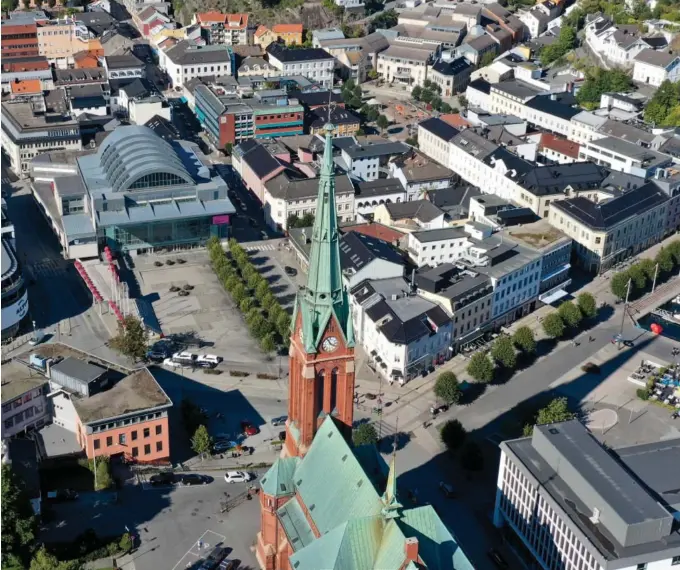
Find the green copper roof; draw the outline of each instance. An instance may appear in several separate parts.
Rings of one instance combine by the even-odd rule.
[[[396,463],[396,456],[393,455],[390,465],[389,473],[385,491],[382,497],[383,503],[384,503],[383,514],[386,518],[397,518],[399,515],[399,511],[404,507],[399,502],[397,498],[397,486]]]
[[[354,347],[354,332],[349,307],[348,293],[343,286],[340,259],[338,226],[336,208],[334,166],[332,150],[332,125],[327,124],[325,147],[320,175],[316,211],[312,235],[307,284],[297,295],[292,323],[294,328],[298,312],[302,317],[303,342],[307,353],[315,353],[328,322],[334,316],[337,320],[347,346]]]
[[[301,462],[294,477],[297,490],[319,532],[324,534],[353,518],[380,515],[383,505],[379,495],[330,416],[321,425],[308,452]]]
[[[264,477],[260,480],[262,491],[266,494],[277,497],[289,495],[295,493],[293,476],[300,460],[298,457],[288,457],[278,459],[267,472]]]
[[[379,549],[376,555],[375,563],[373,568],[376,570],[391,569],[400,569],[405,560],[405,543],[406,537],[394,519],[390,519],[386,523]]]
[[[282,507],[277,510],[277,516],[283,527],[285,533],[294,551],[298,550],[315,543],[315,539],[313,531],[300,505],[296,499],[292,498]]]

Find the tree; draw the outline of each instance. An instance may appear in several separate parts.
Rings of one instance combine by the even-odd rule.
[[[574,48],[576,44],[576,30],[571,25],[565,24],[560,29],[560,33],[556,42],[546,47],[541,51],[540,56],[541,64],[545,66],[550,64],[562,57]]]
[[[374,122],[379,118],[380,114],[378,109],[374,106],[368,106],[368,109],[366,115],[366,120],[370,122]]]
[[[187,399],[183,399],[181,403],[181,408],[180,408],[182,420],[187,435],[194,434],[200,425],[207,423],[208,419],[205,413],[193,402]]]
[[[134,545],[132,538],[129,533],[125,532],[122,536],[119,543],[119,547],[120,551],[126,554],[130,552]]]
[[[3,464],[1,474],[2,495],[1,500],[1,511],[2,531],[1,535],[2,555],[2,568],[9,567],[10,562],[19,562],[22,568],[29,562],[33,541],[35,540],[37,527],[30,501],[26,493],[22,482],[13,470],[10,464]]]
[[[627,272],[620,272],[613,275],[610,281],[610,285],[611,291],[615,296],[622,300],[626,298],[628,288],[629,276]]]
[[[270,294],[270,288],[268,282],[264,279],[257,284],[255,291],[255,295],[257,299],[261,301],[269,292]]]
[[[435,382],[434,391],[436,397],[448,404],[456,404],[459,402],[462,395],[462,391],[458,380],[453,372],[448,371],[440,374]]]
[[[410,137],[406,138],[404,142],[409,145],[413,147],[418,147],[418,141],[417,137],[413,136],[415,137]]]
[[[5,12],[11,12],[15,10],[18,6],[18,0],[2,0],[2,5],[1,3],[2,11]]]
[[[644,289],[647,283],[647,277],[641,266],[637,263],[632,265],[628,268],[627,273],[629,277],[632,281],[632,286],[639,290]]]
[[[666,246],[672,256],[674,260],[675,265],[680,265],[680,240],[675,240]]]
[[[577,94],[577,101],[583,106],[587,108],[594,108],[599,105],[601,95],[606,92],[629,92],[633,89],[633,85],[630,76],[623,71],[619,69],[606,70],[601,68],[592,67],[585,70],[586,79]]]
[[[368,77],[370,80],[374,80],[378,78],[379,76],[378,72],[374,69],[370,69],[368,73]]]
[[[533,331],[527,326],[522,326],[517,329],[512,338],[514,345],[517,346],[520,350],[526,354],[533,354],[536,350],[536,343]]]
[[[205,425],[201,424],[196,430],[191,440],[192,450],[202,457],[210,453],[213,444],[212,439]]]
[[[579,308],[571,301],[566,301],[559,306],[558,314],[564,323],[569,327],[574,328],[578,327],[583,317],[583,316]]]
[[[30,564],[30,570],[75,570],[76,568],[77,562],[66,562],[68,561],[61,562],[53,555],[47,552],[44,545],[43,545],[35,554]]]
[[[270,317],[272,312],[276,308],[281,308],[276,298],[270,290],[261,298],[260,303],[263,309],[266,310]]]
[[[496,54],[495,50],[487,52],[483,54],[481,59],[478,65],[478,69],[485,67],[491,64],[496,59]]]
[[[550,337],[556,339],[562,337],[565,331],[565,325],[560,315],[556,312],[552,312],[547,315],[543,320],[542,324],[544,332]]]
[[[277,345],[271,332],[263,337],[260,343],[261,348],[264,352],[268,354],[276,350]]]
[[[440,111],[442,103],[442,99],[438,96],[433,97],[433,98],[431,102],[432,108],[438,111]]]
[[[516,354],[512,339],[508,336],[500,336],[493,344],[491,351],[491,355],[494,360],[499,363],[505,368],[509,370],[513,369],[516,365]]]
[[[243,314],[247,314],[249,310],[253,308],[255,305],[255,300],[251,297],[244,297],[239,304],[239,308]]]
[[[141,359],[145,357],[148,349],[148,339],[147,334],[140,320],[133,316],[127,316],[118,326],[118,335],[110,340],[110,346],[131,359]]]
[[[362,423],[354,430],[352,438],[354,446],[357,447],[361,445],[368,445],[366,444],[376,445],[378,441],[378,434],[373,424],[369,423]]]
[[[674,262],[672,254],[667,248],[662,247],[658,252],[655,258],[655,262],[659,265],[660,272],[668,273],[673,270],[674,266]]]
[[[650,283],[655,279],[657,270],[656,263],[654,260],[646,258],[647,259],[642,259],[637,263],[635,264],[642,272]]]
[[[383,131],[388,127],[390,123],[386,116],[382,114],[380,114],[376,121],[376,125]]]
[[[447,103],[446,102],[442,102],[440,108],[440,112],[446,114],[453,112],[453,108]]]
[[[276,319],[276,327],[279,334],[282,338],[286,338],[290,333],[291,320],[289,315],[285,311]]]
[[[417,86],[414,86],[411,92],[411,97],[416,101],[420,100],[420,97],[422,93],[422,89],[419,85],[415,85]]]
[[[493,364],[485,352],[476,352],[471,357],[467,367],[467,371],[476,381],[487,383],[493,379],[494,369]]]
[[[484,458],[481,449],[477,443],[473,441],[468,441],[463,448],[461,452],[460,459],[461,466],[464,470],[477,472],[484,470]]]
[[[225,155],[230,156],[231,156],[233,149],[233,144],[228,142],[227,144],[226,142],[223,148]]]
[[[248,293],[244,284],[240,282],[231,290],[232,299],[239,305],[241,301],[247,297]]]
[[[454,419],[446,422],[442,427],[440,431],[440,437],[443,444],[444,444],[448,451],[452,452],[460,448],[463,444],[467,436],[467,432],[459,420]]]
[[[435,96],[435,94],[429,89],[425,88],[421,90],[420,100],[425,103],[430,104],[431,103]]]
[[[664,124],[666,118],[677,105],[680,104],[680,87],[669,80],[665,80],[656,91],[645,109],[644,115],[645,121],[657,126]]]
[[[369,32],[372,33],[378,29],[389,29],[397,25],[398,21],[398,15],[394,9],[390,9],[392,10],[385,11],[381,13],[372,19],[369,24]]]
[[[567,397],[560,397],[552,400],[546,407],[539,409],[536,415],[535,420],[533,425],[527,424],[524,428],[524,436],[532,436],[534,425],[543,425],[547,424],[560,422],[574,419],[576,415],[569,409]]]
[[[462,108],[467,108],[468,106],[468,102],[467,98],[463,95],[458,95],[458,99],[459,103]]]
[[[589,319],[595,317],[597,314],[597,309],[595,297],[591,293],[587,292],[583,292],[577,296],[577,305],[581,313],[585,318]]]

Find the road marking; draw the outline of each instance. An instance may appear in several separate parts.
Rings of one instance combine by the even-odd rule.
[[[172,570],[177,570],[180,566],[184,568],[192,567],[196,561],[191,559],[181,566],[186,558],[192,556],[198,558],[202,558],[209,548],[213,547],[217,544],[222,543],[226,540],[225,536],[210,530],[206,530],[192,545],[177,563]],[[198,543],[203,542],[203,551],[198,551]],[[219,537],[215,541],[213,537]]]
[[[277,246],[272,244],[265,244],[267,245],[253,246],[249,246],[244,249],[247,251],[272,251],[277,249]]]

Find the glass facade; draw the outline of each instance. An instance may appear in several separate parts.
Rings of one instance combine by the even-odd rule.
[[[186,181],[174,174],[165,172],[153,172],[155,173],[145,175],[129,186],[129,189],[135,189],[152,188],[176,185],[186,184]]]
[[[196,244],[204,242],[211,237],[227,238],[229,225],[225,224],[214,225],[212,216],[204,216],[206,217],[171,220],[140,224],[133,224],[121,226],[109,226],[104,229],[104,235],[107,245],[116,251],[127,251],[145,249],[183,244]]]

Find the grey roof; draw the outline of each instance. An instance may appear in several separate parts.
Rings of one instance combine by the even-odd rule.
[[[400,254],[386,241],[370,236],[356,232],[348,232],[341,237],[339,246],[342,270],[353,269],[355,272],[360,270],[373,261],[379,259],[400,265],[403,265],[403,260]]]
[[[674,61],[679,57],[677,53],[671,53],[658,51],[648,48],[643,50],[633,58],[636,62],[640,62],[649,65],[665,69]]]
[[[62,223],[64,231],[68,238],[71,239],[82,237],[91,237],[97,234],[96,233],[91,217],[87,214],[70,214],[62,217]]]
[[[362,181],[357,183],[357,199],[380,196],[398,193],[404,193],[405,191],[400,181],[395,178],[387,178],[368,181]]]
[[[581,109],[553,100],[551,95],[543,95],[535,97],[526,103],[526,106],[537,111],[542,112],[567,120],[571,120],[571,118],[580,113]]]
[[[635,126],[631,124],[619,121],[608,119],[598,130],[599,133],[631,142],[637,145],[644,143],[648,145],[658,137],[651,132]]]
[[[541,90],[523,81],[513,79],[511,80],[503,81],[491,85],[491,89],[496,90],[521,100],[526,101],[542,93]]]
[[[354,124],[359,125],[361,121],[361,117],[349,109],[333,106],[330,112],[330,122],[334,125],[350,125]],[[309,127],[320,128],[326,124],[329,120],[328,106],[321,106],[314,109],[309,112]]]
[[[457,135],[460,131],[438,117],[432,117],[419,123],[419,126],[441,139],[447,142]]]
[[[409,151],[410,147],[404,143],[388,141],[373,141],[369,140],[364,143],[347,146],[343,147],[343,152],[347,153],[353,160],[360,159],[401,154]]]
[[[429,61],[435,49],[430,50],[421,48],[402,45],[391,44],[387,49],[379,54],[379,57],[383,57],[412,60],[421,62],[425,62]]]
[[[60,362],[52,366],[52,370],[58,372],[75,380],[84,385],[86,385],[98,379],[108,371],[104,368],[73,357],[68,357]],[[58,382],[58,377],[53,377],[52,380]]]
[[[277,43],[273,43],[268,46],[266,51],[272,56],[282,62],[288,63],[306,61],[317,61],[333,59],[333,56],[321,48],[310,48],[292,49]]]
[[[416,275],[416,283],[418,288],[424,291],[441,296],[453,302],[459,301],[472,294],[491,287],[491,279],[485,274],[472,271],[450,263],[444,263],[434,267],[425,266],[419,269]]]
[[[479,16],[482,11],[482,7],[478,5],[466,4],[458,4],[453,11],[454,14],[459,14],[471,16]]]
[[[422,182],[438,180],[448,180],[453,176],[453,172],[447,168],[425,157],[419,153],[414,153],[407,157],[398,157],[394,162],[402,171],[407,182]]]
[[[84,82],[94,82],[101,83],[106,81],[107,77],[107,72],[105,68],[101,67],[96,68],[74,69],[54,69],[55,86],[74,84],[80,84]]]
[[[139,98],[148,96],[151,92],[151,86],[147,81],[140,78],[135,78],[135,80],[120,87],[120,90],[125,92],[128,98]]]
[[[145,63],[132,54],[127,54],[106,56],[105,58],[106,67],[109,69],[114,69],[141,68],[145,67]]]
[[[497,46],[497,42],[489,35],[485,34],[486,35],[479,36],[464,44],[468,46],[478,52],[478,53],[484,51],[493,46]]]
[[[599,187],[609,174],[606,169],[591,162],[577,162],[568,164],[536,167],[525,174],[516,182],[533,194],[538,196],[561,193],[569,186],[577,190],[585,190]]]
[[[188,40],[183,40],[166,51],[167,57],[177,65],[205,64],[226,63],[231,62],[231,52],[227,46],[223,45],[209,45],[207,46],[197,45]]]
[[[641,162],[643,167],[650,168],[654,166],[662,165],[672,160],[669,156],[615,137],[607,137],[590,141],[587,145],[588,148],[592,146],[601,148]]]
[[[463,228],[459,227],[450,227],[446,228],[412,232],[411,235],[421,243],[428,243],[434,241],[441,241],[453,239],[464,239],[469,237]]]
[[[482,161],[489,156],[499,148],[496,144],[486,139],[481,133],[474,129],[465,129],[453,138],[451,142],[466,153],[478,160]]]
[[[586,226],[594,230],[606,230],[627,219],[641,214],[666,202],[668,198],[666,194],[652,182],[603,202],[596,203],[582,197],[578,197],[554,202],[553,206],[576,219]]]
[[[475,186],[463,185],[465,186],[456,186],[442,189],[430,190],[427,191],[427,196],[430,201],[442,210],[449,212],[453,210],[468,211],[471,198],[482,194],[481,190]]]
[[[243,160],[260,179],[266,176],[282,166],[280,162],[263,146],[253,141],[245,141],[255,143],[244,149]]]
[[[415,219],[425,223],[432,221],[445,213],[427,200],[415,200],[410,202],[392,203],[385,204],[387,211],[392,219],[405,219],[403,218]]]
[[[657,502],[647,489],[592,436],[578,420],[536,426],[532,437],[501,443],[502,448],[521,469],[537,482],[542,494],[550,497],[555,508],[566,512],[568,516],[559,518],[571,527],[577,527],[599,550],[600,565],[606,568],[633,567],[648,560],[651,553],[666,551],[666,555],[657,559],[670,558],[680,552],[680,536],[673,529],[673,516]],[[596,508],[599,520],[591,522]],[[617,559],[621,560],[610,566],[608,562]]]
[[[311,198],[318,196],[318,188],[319,182],[318,178],[296,179],[292,179],[287,172],[283,171],[265,183],[266,188],[273,197],[288,200],[294,200],[304,198]],[[349,177],[345,174],[335,174],[335,185],[336,195],[350,193],[354,194],[354,189]]]

